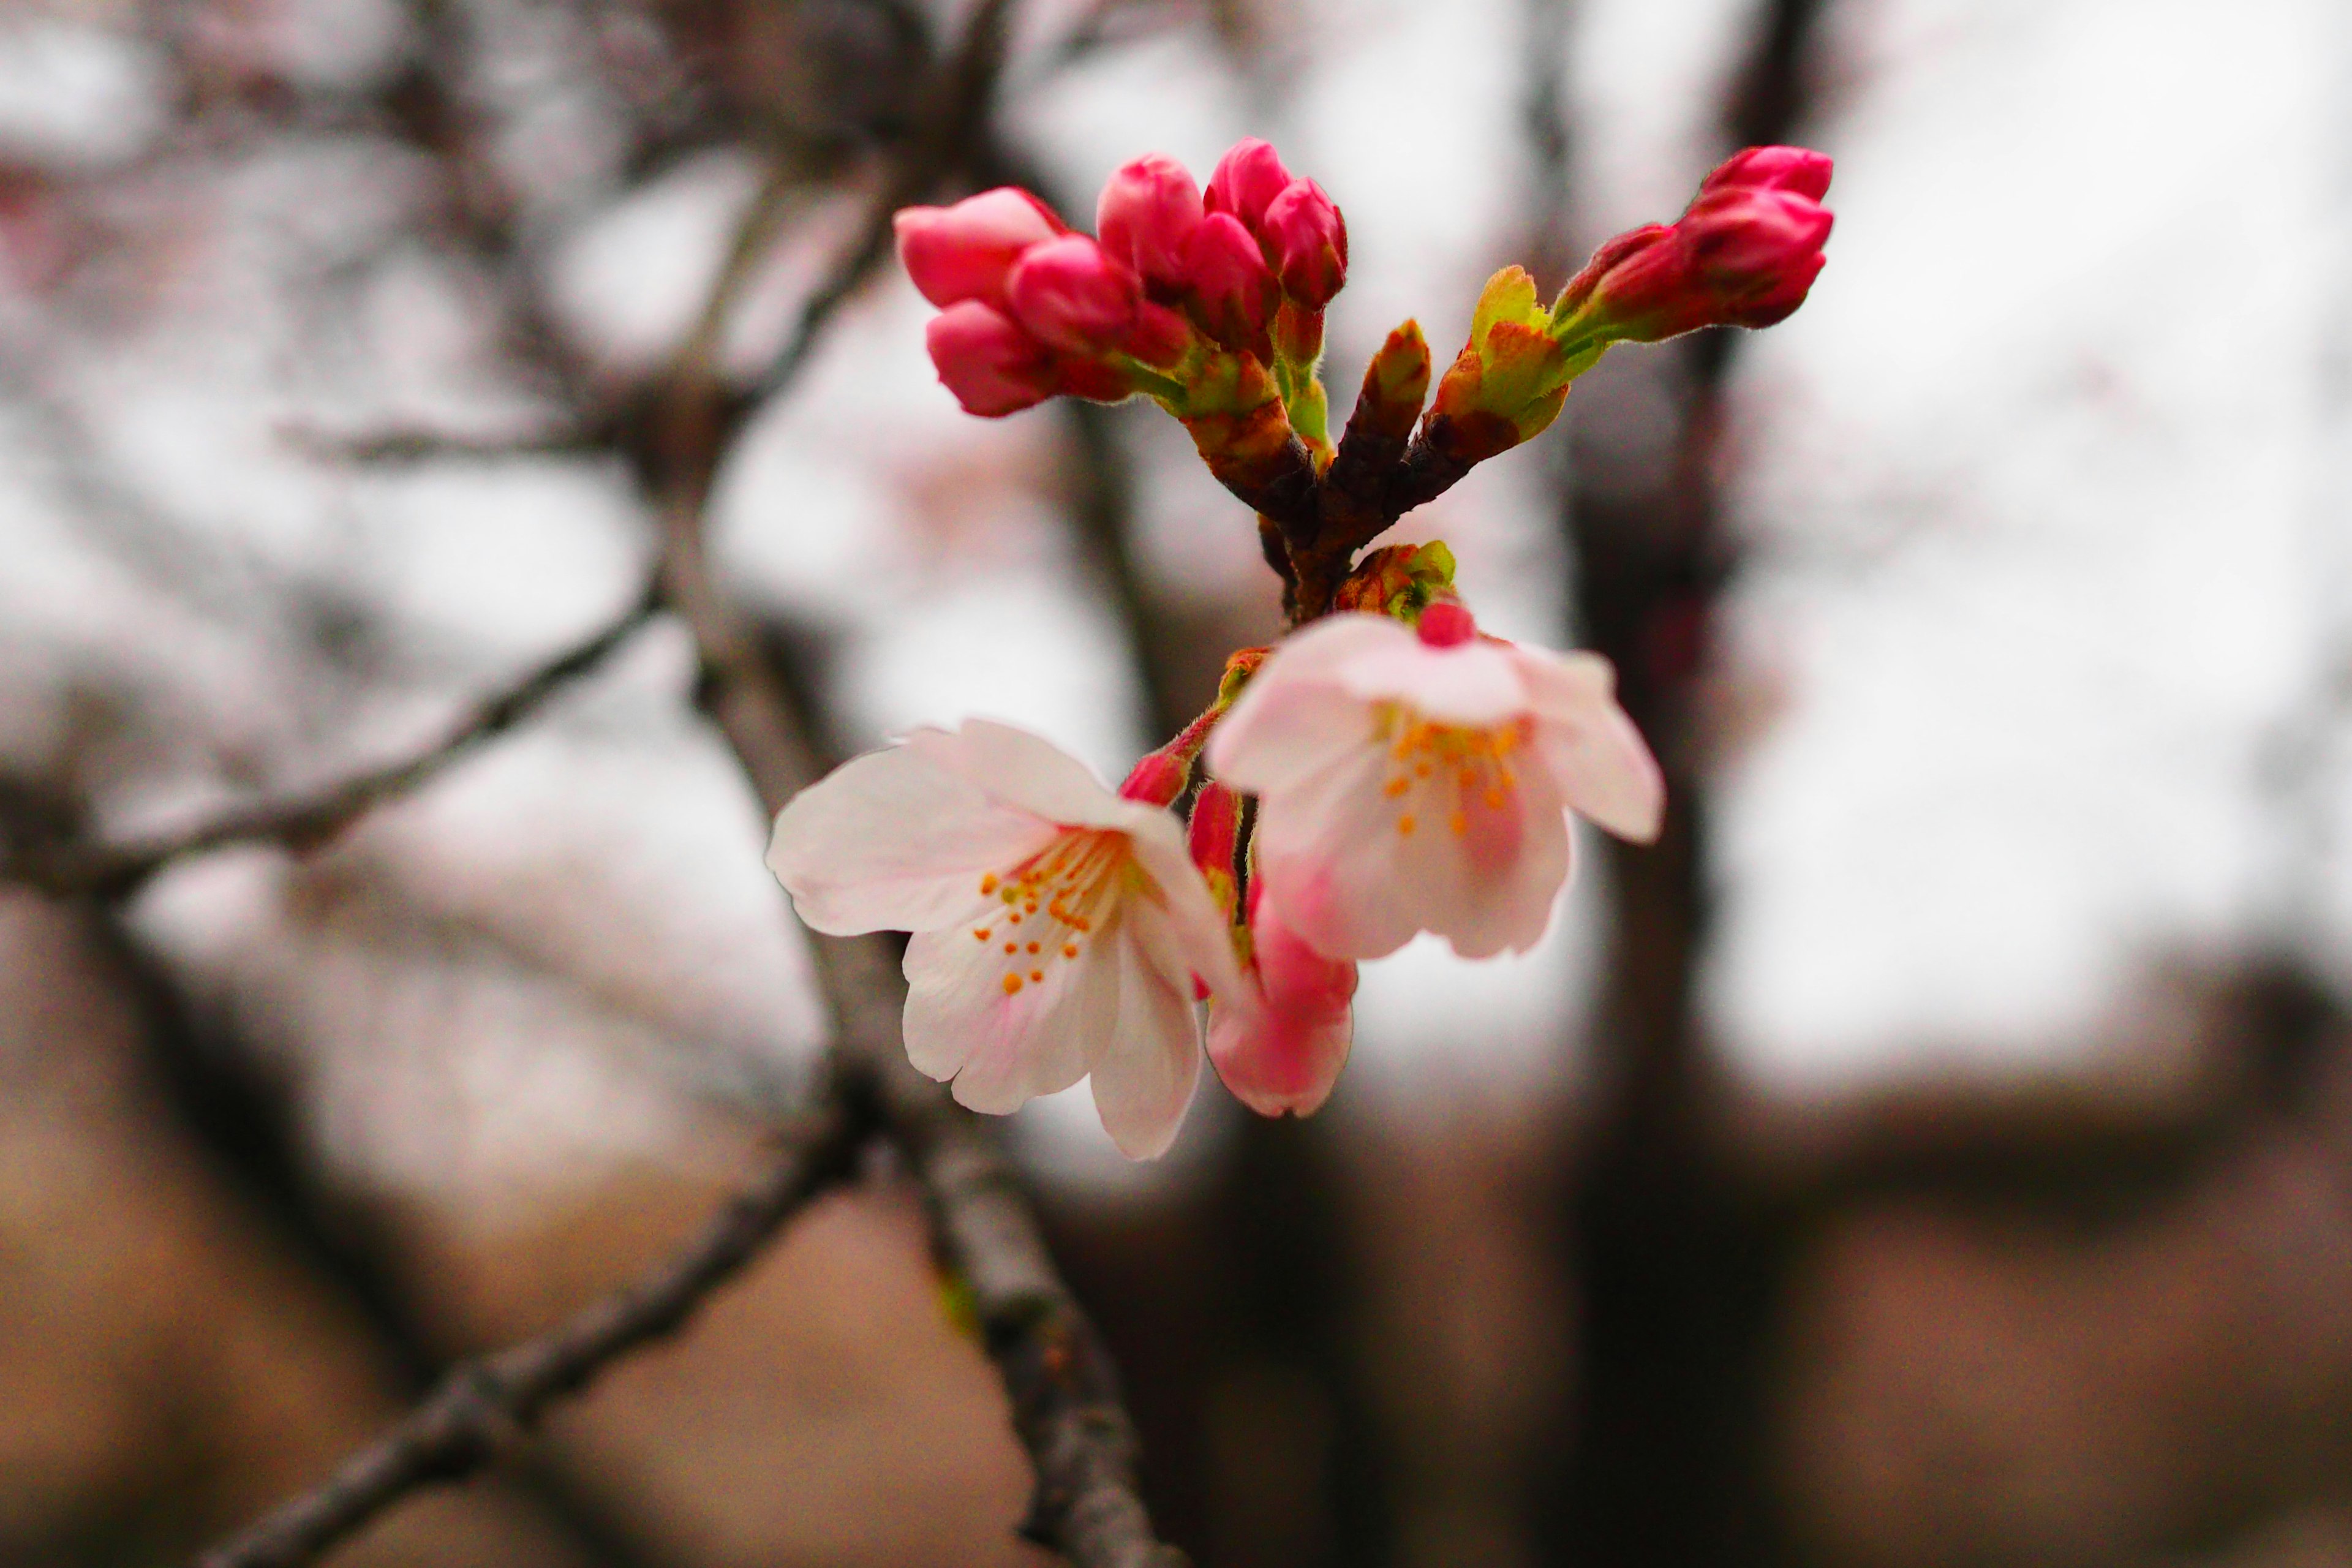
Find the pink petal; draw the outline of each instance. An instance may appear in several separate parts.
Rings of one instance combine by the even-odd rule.
[[[1055,826],[1036,815],[1013,809],[929,757],[926,737],[939,731],[919,731],[907,744],[860,756],[802,793],[779,814],[766,863],[791,893],[802,920],[815,930],[839,935],[879,930],[925,931],[960,921],[981,876],[1022,859],[1052,841]]]
[[[1537,720],[1536,750],[1569,806],[1620,837],[1645,843],[1654,841],[1662,823],[1666,795],[1661,771],[1638,730],[1613,698],[1614,673],[1605,659],[1587,652],[1560,655],[1520,648],[1521,671],[1530,689]]]
[[[1399,625],[1400,636],[1350,661],[1340,673],[1344,689],[1361,700],[1399,700],[1433,722],[1468,727],[1491,727],[1527,709],[1528,696],[1508,646],[1478,640],[1448,647],[1430,647]]]

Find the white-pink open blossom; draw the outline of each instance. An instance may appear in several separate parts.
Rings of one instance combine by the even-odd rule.
[[[1231,994],[1239,980],[1223,922],[1170,813],[1113,794],[1076,761],[1034,734],[975,719],[953,732],[919,729],[895,746],[855,759],[796,798],[780,814],[767,860],[811,928],[834,934],[907,930],[905,1039],[911,1062],[974,1110],[999,1114],[1089,1076],[1102,1122],[1121,1151],[1135,1159],[1157,1156],[1170,1145],[1196,1084],[1202,1053],[1194,984]]]
[[[1645,744],[1615,700],[1613,669],[1591,653],[1559,654],[1475,636],[1467,613],[1450,602],[1430,606],[1418,633],[1386,616],[1346,613],[1312,625],[1278,646],[1211,738],[1209,765],[1229,785],[1261,796],[1255,848],[1268,898],[1286,924],[1318,952],[1336,959],[1381,957],[1425,929],[1444,936],[1465,958],[1528,949],[1540,938],[1570,868],[1569,808],[1624,838],[1654,838],[1664,805],[1662,777]]]

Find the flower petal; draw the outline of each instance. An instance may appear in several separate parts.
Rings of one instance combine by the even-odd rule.
[[[1223,919],[1171,814],[1153,810],[1158,824],[1140,826],[1130,836],[1131,850],[1140,869],[1150,878],[1163,901],[1156,903],[1138,893],[1127,900],[1138,939],[1171,981],[1181,983],[1189,997],[1191,978],[1197,976],[1213,994],[1232,995],[1244,988]]]
[[[1077,761],[1042,737],[1011,725],[978,718],[966,720],[955,732],[923,731],[909,738],[909,747],[916,747],[937,766],[964,779],[1003,805],[1063,826],[1123,826],[1122,816],[1129,806]]]
[[[1520,649],[1521,672],[1528,684],[1537,717],[1536,748],[1569,805],[1618,837],[1646,843],[1658,837],[1664,805],[1664,785],[1659,767],[1636,727],[1614,700],[1614,672],[1606,660],[1591,653],[1555,654]]]
[[[1339,674],[1346,691],[1364,700],[1401,700],[1433,722],[1462,726],[1489,727],[1527,708],[1529,700],[1510,647],[1475,640],[1446,647],[1431,647],[1400,626],[1401,637],[1352,660]]]
[[[1267,895],[1286,924],[1317,951],[1335,958],[1378,958],[1396,950],[1422,929],[1443,934],[1466,958],[1525,950],[1539,940],[1569,868],[1570,845],[1559,794],[1542,770],[1523,770],[1515,786],[1490,802],[1484,784],[1465,784],[1443,769],[1391,795],[1386,751],[1368,748],[1366,754],[1300,788],[1262,801],[1257,845]]]
[[[1045,980],[1005,991],[1006,966],[995,943],[977,942],[962,927],[919,934],[910,941],[905,964],[909,988],[905,1016],[906,1045],[912,1065],[936,1079],[954,1079],[954,1098],[972,1110],[992,1114],[1009,1113],[1030,1098],[1067,1089],[1086,1072],[1086,1041],[1116,1022],[1116,966],[1108,956],[1059,962],[1040,968]]]
[[[1055,828],[1037,816],[1008,808],[969,780],[935,765],[926,737],[948,738],[936,731],[918,731],[907,743],[857,757],[799,795],[779,814],[766,863],[791,893],[803,921],[818,931],[840,935],[878,930],[924,931],[960,921],[980,874],[1016,862],[1052,840]]]
[[[1385,616],[1344,613],[1316,623],[1278,646],[1212,733],[1207,752],[1211,772],[1243,790],[1262,794],[1286,789],[1332,764],[1368,741],[1372,723],[1365,704],[1351,698],[1340,685],[1340,671],[1352,660],[1391,645],[1398,636],[1411,642],[1412,635]]]
[[[1118,962],[1117,1018],[1090,1039],[1092,1091],[1102,1123],[1117,1146],[1130,1159],[1156,1158],[1170,1147],[1197,1085],[1202,1052],[1189,983],[1180,984],[1162,972],[1139,940],[1114,941]]]

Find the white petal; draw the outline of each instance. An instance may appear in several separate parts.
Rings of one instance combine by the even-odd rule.
[[[931,730],[909,738],[935,764],[969,781],[998,802],[1057,824],[1071,826],[1110,826],[1127,805],[1076,760],[1032,732],[992,721],[971,718],[954,734]]]
[[[1091,1066],[1092,1090],[1101,1121],[1116,1145],[1130,1159],[1156,1158],[1170,1147],[1197,1084],[1202,1052],[1189,981],[1177,981],[1160,970],[1139,941],[1123,940],[1114,942],[1119,963],[1117,1018],[1095,1040]]]
[[[1447,724],[1486,728],[1527,709],[1529,700],[1509,647],[1475,640],[1450,647],[1433,647],[1422,644],[1416,636],[1405,632],[1402,638],[1366,651],[1340,672],[1345,690],[1364,700],[1390,700],[1406,703],[1429,721]]]
[[[909,943],[905,967],[910,987],[904,1019],[908,1058],[918,1069],[937,1079],[954,1079],[954,1098],[973,1110],[994,1114],[1008,1113],[1031,1098],[1068,1088],[1086,1071],[1085,1041],[1116,1018],[1115,996],[1106,995],[1105,975],[1115,975],[1115,964],[1087,957],[1043,963],[1024,954],[1007,959],[998,941],[979,942],[961,925],[955,929],[918,934]],[[1009,994],[1003,987],[1007,973],[1020,975],[1024,984]],[[1025,978],[1032,963],[1046,979],[1034,983]]]
[[[1160,889],[1164,903],[1156,906],[1140,898],[1130,898],[1135,933],[1166,973],[1187,981],[1196,974],[1214,994],[1236,994],[1243,985],[1225,921],[1198,868],[1191,859],[1174,819],[1166,812],[1155,812],[1159,824],[1139,828],[1130,836],[1130,846],[1139,866]]]
[[[1535,700],[1537,752],[1570,807],[1619,837],[1647,843],[1657,837],[1664,805],[1664,786],[1659,768],[1639,731],[1613,698],[1614,673],[1605,659],[1589,653],[1554,654],[1521,649],[1521,669]]]
[[[1350,696],[1334,681],[1315,676],[1292,679],[1269,663],[1252,681],[1235,705],[1213,731],[1206,754],[1212,773],[1236,789],[1262,795],[1291,788],[1374,740],[1374,718],[1369,705]]]
[[[779,814],[766,863],[791,893],[802,920],[817,931],[843,934],[879,930],[929,931],[960,919],[980,875],[1014,863],[1051,842],[1055,830],[1049,821],[1001,805],[977,785],[929,761],[925,738],[940,732],[920,731],[907,743],[856,758],[799,795]]]

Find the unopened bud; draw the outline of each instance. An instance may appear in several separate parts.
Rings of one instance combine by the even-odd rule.
[[[1185,245],[1203,217],[1202,197],[1190,173],[1177,161],[1160,153],[1136,159],[1115,173],[1102,190],[1097,210],[1097,236],[1104,248],[1150,282],[1179,288],[1185,282]]]
[[[1209,213],[1230,213],[1254,232],[1259,228],[1268,205],[1293,180],[1271,144],[1258,138],[1246,138],[1232,146],[1215,165],[1204,195],[1204,207]]]
[[[1186,248],[1185,276],[1209,333],[1230,349],[1256,351],[1265,345],[1267,327],[1281,300],[1280,285],[1265,264],[1255,239],[1233,214],[1213,213],[1193,231]]]
[[[1105,253],[1096,240],[1072,234],[1032,247],[1024,253],[1008,278],[1007,293],[1014,318],[1047,346],[1077,354],[1098,353],[1116,346],[1133,328],[1141,300],[1139,281],[1131,270]]]
[[[1818,203],[1830,184],[1831,160],[1800,148],[1766,147],[1745,150],[1710,174],[1689,208],[1674,226],[1646,226],[1617,237],[1602,247],[1563,292],[1551,314],[1562,331],[1588,338],[1649,342],[1709,325],[1769,326],[1787,317],[1803,301],[1825,261],[1821,252],[1834,220]]]
[[[1420,641],[1426,646],[1441,648],[1457,647],[1471,642],[1477,633],[1475,616],[1458,599],[1442,598],[1429,604],[1421,611],[1416,628]]]
[[[994,188],[946,207],[910,206],[894,215],[893,225],[901,260],[916,287],[930,303],[944,308],[972,299],[1001,308],[1005,302],[1006,278],[1025,249],[1068,233],[1067,227],[1031,194],[1010,186]]]
[[[1164,751],[1150,752],[1139,761],[1118,791],[1122,798],[1157,806],[1168,806],[1181,795],[1189,781],[1190,766]]]
[[[1302,177],[1290,183],[1268,203],[1259,227],[1265,252],[1280,279],[1285,293],[1309,310],[1321,310],[1345,284],[1348,256],[1347,232],[1341,213],[1317,182]]]
[[[987,417],[1002,416],[1034,405],[1055,391],[1054,371],[1045,350],[1016,323],[978,300],[967,300],[950,306],[928,323],[925,341],[940,378],[969,414]]]
[[[1241,798],[1228,786],[1213,779],[1203,784],[1194,801],[1188,829],[1188,841],[1192,860],[1205,872],[1219,869],[1230,876],[1234,867]]]

